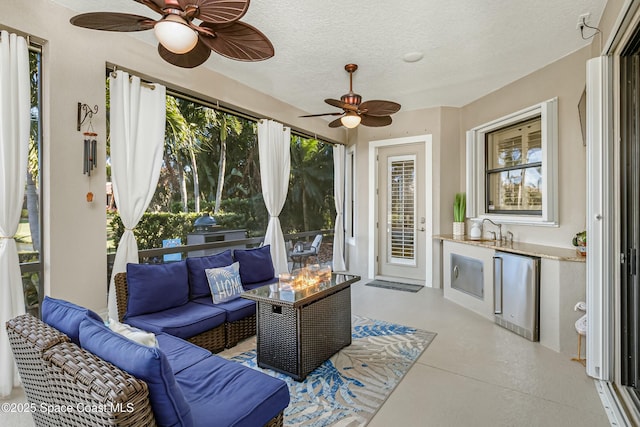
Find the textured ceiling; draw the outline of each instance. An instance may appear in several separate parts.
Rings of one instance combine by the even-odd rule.
[[[348,74],[343,70],[346,63],[357,63],[360,69],[354,74],[354,91],[362,95],[363,100],[384,99],[400,102],[403,111],[436,106],[462,106],[579,49],[590,42],[582,39],[576,25],[579,15],[590,12],[592,26],[599,20],[607,0],[400,0],[253,0],[243,20],[261,30],[273,42],[276,57],[257,63],[246,63],[230,60],[215,54],[203,65],[310,113],[338,111],[322,102],[326,98],[338,98],[349,90]],[[132,0],[52,0],[77,12],[114,11],[135,13],[155,18],[160,16]],[[425,58],[415,64],[402,61],[403,54],[421,51]],[[156,45],[152,30],[136,35],[151,44]]]

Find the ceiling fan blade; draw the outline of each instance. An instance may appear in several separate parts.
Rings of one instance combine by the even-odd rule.
[[[337,108],[341,108],[345,110],[356,111],[358,110],[357,106],[352,105],[339,100],[333,99],[327,99],[323,100],[328,104],[337,107]]]
[[[207,60],[211,54],[211,51],[200,39],[194,49],[184,54],[177,54],[170,51],[160,44],[158,44],[158,49],[159,55],[166,61],[181,68],[193,68],[199,66]]]
[[[359,110],[363,113],[365,113],[370,116],[387,116],[395,113],[399,111],[401,107],[401,105],[397,103],[389,101],[379,100],[373,100],[371,101],[366,101],[359,105]]]
[[[219,25],[202,22],[201,27],[209,29],[215,33],[214,37],[200,33],[200,40],[212,50],[221,55],[231,59],[251,62],[264,60],[274,56],[274,47],[265,35],[255,28],[245,23],[237,21],[231,24],[223,25]]]
[[[301,118],[313,117],[328,116],[338,116],[344,114],[341,112],[333,112],[335,113],[330,113],[314,114],[299,116]]]
[[[156,12],[160,14],[163,14],[162,8],[165,6],[164,1],[165,0],[133,0],[148,7]]]
[[[333,128],[337,128],[341,126],[342,126],[341,118],[338,118],[329,123],[329,127]]]
[[[360,124],[365,126],[372,127],[381,127],[389,125],[392,123],[392,118],[389,116],[371,116],[367,114],[361,114],[361,120]]]
[[[70,19],[71,24],[81,27],[98,30],[124,32],[141,31],[151,29],[155,25],[156,21],[144,16],[121,13],[103,12],[95,12],[82,14],[75,16]]]
[[[188,6],[197,6],[198,10],[194,17],[202,21],[215,24],[223,24],[239,20],[247,12],[250,0],[177,0],[184,11],[186,11]]]

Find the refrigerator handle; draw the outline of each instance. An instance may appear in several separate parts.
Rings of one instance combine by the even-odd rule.
[[[494,256],[493,258],[494,262],[494,314],[502,314],[502,258]]]

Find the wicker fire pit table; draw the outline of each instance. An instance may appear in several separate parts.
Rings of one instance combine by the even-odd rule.
[[[351,344],[351,302],[350,285],[360,280],[360,276],[340,274],[331,274],[331,280],[306,287],[280,288],[278,284],[262,287],[242,293],[242,297],[257,301],[257,358],[258,366],[279,371],[301,382],[309,373],[342,348]]]

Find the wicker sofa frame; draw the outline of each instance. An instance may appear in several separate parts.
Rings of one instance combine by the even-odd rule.
[[[150,404],[147,384],[124,371],[72,343],[66,335],[29,314],[25,314],[9,320],[6,324],[7,331],[12,349],[36,427],[59,427],[114,426],[126,427],[157,426]],[[282,411],[267,423],[265,427],[282,427],[284,418]],[[55,410],[63,407],[74,409],[67,411]]]
[[[72,343],[66,335],[36,318],[27,314],[9,320],[6,325],[8,336],[35,424],[39,427],[43,426],[156,426],[155,419],[149,402],[147,384],[124,371]],[[72,408],[63,411],[62,408]]]
[[[224,324],[195,336],[188,339],[188,341],[203,348],[215,353],[234,346],[239,342],[256,334],[256,316],[255,314],[233,322],[225,322]],[[119,321],[123,321],[126,312],[128,297],[128,287],[126,273],[117,273],[114,279],[116,290],[116,298]]]

